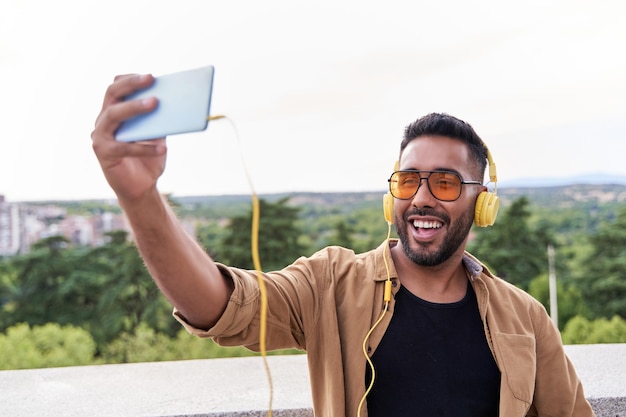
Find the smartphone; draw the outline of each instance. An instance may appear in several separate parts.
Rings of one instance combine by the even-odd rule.
[[[189,70],[158,76],[150,87],[136,92],[126,97],[125,100],[129,100],[153,97],[158,98],[158,105],[154,111],[136,116],[123,122],[116,132],[115,137],[118,141],[129,142],[155,139],[177,134],[202,131],[207,128],[211,101],[214,72],[214,66],[210,65]]]

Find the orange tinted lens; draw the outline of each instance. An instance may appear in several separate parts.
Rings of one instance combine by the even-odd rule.
[[[433,195],[438,199],[445,201],[451,201],[455,200],[460,196],[461,190],[461,181],[458,175],[453,173],[441,172],[433,172],[428,179],[429,187]]]
[[[416,192],[419,186],[420,182],[419,174],[411,172],[395,172],[390,179],[390,191],[393,196],[400,199],[407,199],[413,196]]]

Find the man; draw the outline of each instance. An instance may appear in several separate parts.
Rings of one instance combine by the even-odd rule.
[[[482,180],[488,157],[487,147],[468,124],[446,114],[430,114],[407,126],[401,147],[398,169],[390,178],[389,222],[394,222],[399,238],[383,242],[377,249],[359,255],[341,247],[328,247],[308,258],[302,258],[282,270],[263,274],[268,300],[267,349],[298,348],[307,350],[315,414],[319,416],[563,416],[593,416],[574,368],[565,355],[558,332],[540,304],[524,292],[493,276],[480,262],[464,251],[479,199],[487,192]],[[213,337],[218,343],[259,348],[259,289],[256,273],[216,264],[183,228],[157,189],[157,181],[164,169],[166,152],[165,138],[143,143],[115,142],[114,133],[124,119],[155,109],[156,98],[124,102],[125,96],[154,82],[150,75],[117,77],[105,94],[104,103],[92,135],[94,149],[104,173],[132,227],[136,244],[155,282],[175,307],[175,317],[191,332],[202,337]]]

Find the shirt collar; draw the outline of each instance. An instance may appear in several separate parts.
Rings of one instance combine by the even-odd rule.
[[[483,266],[479,262],[469,255],[470,254],[465,253],[462,260],[465,267],[468,272],[470,281],[472,281],[476,278],[480,276],[483,271]]]

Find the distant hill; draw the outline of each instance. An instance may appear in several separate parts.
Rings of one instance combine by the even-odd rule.
[[[579,184],[602,185],[613,185],[617,184],[626,185],[626,176],[620,175],[601,173],[591,173],[572,176],[558,177],[530,178],[521,178],[499,182],[499,187],[548,187],[565,186]]]
[[[501,206],[505,207],[512,201],[522,196],[526,196],[531,204],[547,208],[559,208],[579,206],[586,209],[605,205],[617,206],[626,203],[626,177],[609,177],[614,180],[598,184],[588,183],[601,178],[586,176],[587,182],[576,183],[573,177],[569,179],[569,183],[562,185],[551,185],[550,181],[538,181],[535,185],[521,181],[499,183],[497,191],[501,201]],[[360,192],[307,192],[260,194],[259,198],[272,202],[285,198],[289,199],[290,204],[311,209],[331,210],[336,213],[350,213],[360,209],[373,208],[382,208],[382,198],[386,190]],[[235,214],[245,212],[250,208],[251,196],[247,194],[237,195],[177,196],[172,197],[184,212],[189,213],[199,210],[206,212]],[[51,204],[75,210],[87,210],[92,212],[97,208],[103,211],[119,210],[115,202],[108,200],[78,200],[76,201],[51,201],[29,202],[28,205]],[[620,178],[623,183],[617,182]]]
[[[527,197],[532,205],[537,205],[548,208],[558,208],[580,206],[616,205],[626,203],[626,180],[624,184],[581,184],[529,186],[508,186],[499,184],[498,193],[503,207],[507,206],[510,202],[523,196]],[[271,194],[259,195],[259,197],[271,202],[288,197],[291,204],[299,206],[333,207],[342,212],[350,212],[357,209],[382,206],[382,197],[385,190],[366,192],[328,192],[312,193],[314,192]],[[216,205],[249,204],[251,197],[247,195],[237,195],[235,196],[215,196],[179,197],[175,198],[180,204],[189,208],[207,205]]]
[[[568,207],[572,207],[576,205],[586,205],[595,206],[613,204],[622,204],[626,202],[626,184],[569,184],[571,185],[553,186],[529,187],[499,187],[498,191],[502,204],[505,205],[509,202],[522,196],[527,196],[531,204],[542,206],[549,208]]]

